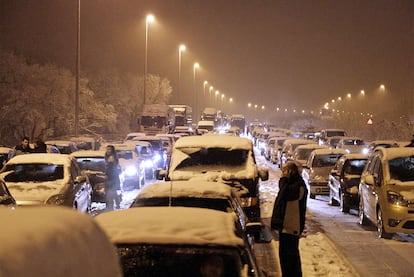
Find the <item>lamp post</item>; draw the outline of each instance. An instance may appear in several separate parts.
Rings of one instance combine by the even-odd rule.
[[[155,19],[153,15],[149,14],[151,15],[147,15],[146,20],[145,39],[145,56],[144,75],[144,91],[143,104],[146,104],[146,87],[147,73],[147,69],[148,43],[149,24],[153,22],[154,22]]]
[[[211,102],[212,91],[214,88],[215,87],[211,86],[209,88],[209,105],[211,105],[211,104],[212,100]]]
[[[225,96],[224,92],[222,95],[221,93],[221,110],[223,110],[223,101]]]
[[[204,98],[206,94],[206,86],[208,85],[208,81],[204,81],[203,84],[203,94]]]
[[[177,100],[180,104],[181,88],[181,70],[182,52],[184,52],[186,50],[186,46],[183,44],[182,43],[179,47],[178,52],[178,85]]]
[[[195,112],[194,114],[196,119],[199,117],[197,117],[198,113],[198,102],[197,104],[198,99],[197,95],[196,78],[196,74],[197,70],[199,67],[199,63],[195,62],[193,68],[193,90],[195,102],[194,104],[195,110],[194,108]]]
[[[220,93],[219,90],[216,90],[215,95],[215,100],[217,106],[217,98]]]
[[[79,136],[79,105],[80,75],[80,0],[78,0],[77,3],[77,40],[76,61],[76,80],[75,99],[75,136]]]

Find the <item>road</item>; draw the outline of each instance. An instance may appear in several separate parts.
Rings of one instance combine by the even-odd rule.
[[[376,238],[376,228],[373,226],[361,226],[358,222],[358,212],[352,209],[350,214],[343,214],[338,207],[328,206],[328,197],[321,196],[317,196],[316,199],[308,199],[306,228],[305,235],[315,234],[319,232],[325,235],[332,242],[333,246],[338,253],[338,257],[345,260],[345,266],[352,267],[351,271],[340,276],[361,276],[365,277],[374,276],[399,276],[403,277],[414,276],[414,236],[410,235],[400,234],[396,235],[390,240]],[[277,195],[277,184],[280,174],[280,169],[266,161],[258,152],[257,155],[257,161],[259,165],[268,167],[270,176],[269,181],[263,183],[262,191],[266,196],[262,208],[262,215],[266,224],[270,223],[267,216],[271,216],[271,211],[274,199],[268,195]],[[303,272],[303,276],[338,276],[337,273],[327,270],[324,275],[316,272]],[[308,262],[317,264],[317,260]],[[306,250],[312,252],[312,248]],[[333,263],[338,261],[329,261]],[[276,241],[278,237],[274,237]]]

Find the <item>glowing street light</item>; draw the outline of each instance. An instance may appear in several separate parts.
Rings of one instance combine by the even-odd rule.
[[[217,103],[217,98],[220,93],[219,90],[216,90],[215,95],[215,100]]]
[[[181,71],[182,55],[182,51],[183,53],[186,49],[186,46],[183,44],[181,44],[178,49],[178,91],[177,96],[179,104],[180,103],[181,85]]]
[[[215,87],[211,86],[209,88],[209,102],[211,105],[212,92],[214,88]]]
[[[145,56],[144,75],[144,93],[143,102],[145,105],[146,101],[146,88],[147,72],[147,68],[148,50],[148,42],[149,24],[154,22],[155,19],[153,15],[149,14],[151,15],[147,15],[146,20],[145,39]]]
[[[365,91],[363,90],[361,90],[360,93],[362,96],[365,96]]]
[[[249,102],[248,104],[248,108],[251,108],[252,104]]]
[[[203,94],[204,98],[206,94],[206,88],[208,84],[208,81],[204,81],[203,84]]]

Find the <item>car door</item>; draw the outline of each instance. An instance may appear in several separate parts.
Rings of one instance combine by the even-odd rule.
[[[82,173],[77,163],[72,159],[70,166],[70,172],[73,179],[74,195],[74,206],[78,211],[82,212],[86,212],[89,210],[91,203],[91,196],[92,190],[89,181],[88,177]]]
[[[344,162],[341,158],[335,165],[331,171],[331,173],[329,176],[329,185],[335,199],[339,199],[339,193],[341,186],[341,179],[343,179],[343,164]]]
[[[376,154],[373,158],[370,164],[368,173],[373,176],[373,182],[372,184],[365,182],[365,192],[363,196],[364,198],[364,207],[366,214],[371,221],[376,222],[376,205],[378,197],[378,189],[382,180],[382,176],[379,176],[381,166],[381,162],[380,158]]]

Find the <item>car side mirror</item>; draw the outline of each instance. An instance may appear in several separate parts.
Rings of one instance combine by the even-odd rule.
[[[161,170],[156,170],[156,179],[159,180],[164,180],[164,178],[165,178],[167,174],[166,170],[160,169]]]
[[[372,185],[370,186],[374,185],[375,182],[374,177],[374,176],[370,174],[370,175],[365,176],[365,183],[368,185]]]
[[[259,176],[262,181],[267,181],[269,178],[269,173],[268,169],[259,169],[258,172]]]

